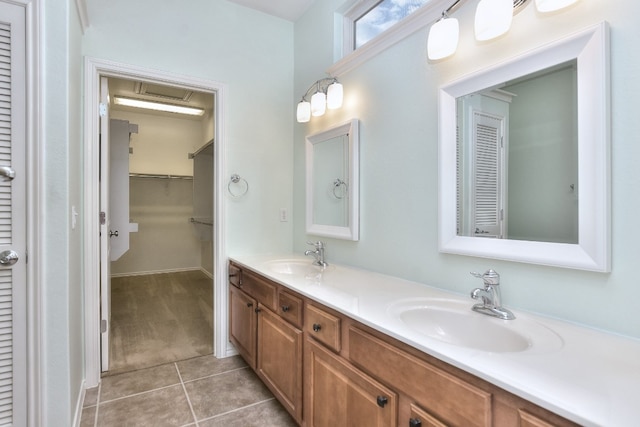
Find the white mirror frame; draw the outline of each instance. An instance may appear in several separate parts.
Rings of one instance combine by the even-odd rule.
[[[359,240],[359,123],[357,119],[353,119],[346,122],[332,126],[328,129],[306,137],[306,230],[308,234],[356,241]],[[349,181],[348,192],[349,213],[348,218],[348,227],[317,224],[313,224],[313,145],[344,135],[348,135],[349,169],[348,177]]]
[[[611,227],[610,178],[610,89],[609,27],[605,21],[595,26],[481,71],[477,72],[440,87],[439,94],[439,247],[440,252],[602,272],[610,272],[610,231]],[[578,244],[555,243],[460,236],[456,234],[456,99],[460,97],[577,58],[578,112],[578,157],[579,233]]]

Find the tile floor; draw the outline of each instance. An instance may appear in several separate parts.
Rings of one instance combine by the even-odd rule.
[[[204,356],[126,373],[103,377],[100,387],[87,390],[80,427],[143,426],[252,427],[293,427],[297,425],[286,411],[239,356],[219,360],[212,356]]]

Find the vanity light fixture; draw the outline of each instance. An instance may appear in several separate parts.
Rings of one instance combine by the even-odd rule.
[[[301,101],[297,104],[297,121],[300,123],[305,123],[309,121],[312,116],[320,116],[324,115],[327,109],[336,109],[342,107],[343,97],[343,88],[336,78],[331,77],[321,79],[312,84],[302,97]],[[315,91],[311,97],[310,102],[306,99],[315,88]]]
[[[475,38],[479,41],[487,41],[505,34],[510,28],[513,16],[528,4],[529,0],[480,0],[476,9],[474,25]],[[442,17],[431,26],[429,33],[427,50],[429,59],[433,61],[443,59],[454,54],[457,48],[459,35],[459,27],[458,20],[448,15],[460,6],[463,0],[457,0],[442,13]],[[545,13],[560,10],[577,2],[579,0],[535,0],[536,7],[539,12]]]
[[[182,114],[198,116],[202,116],[205,111],[204,109],[170,104],[161,103],[125,97],[115,96],[114,99],[114,103],[118,105],[133,107],[138,108]]]

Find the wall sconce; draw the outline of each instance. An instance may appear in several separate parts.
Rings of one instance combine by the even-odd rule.
[[[480,41],[487,41],[505,34],[510,28],[513,15],[520,11],[530,0],[480,0],[476,9],[474,26],[475,38]],[[442,17],[430,27],[428,38],[428,59],[433,60],[443,59],[454,54],[457,48],[459,36],[459,25],[457,19],[448,16],[461,5],[462,0],[457,0],[443,12]],[[579,0],[534,0],[538,11],[544,13],[556,11],[569,6]]]
[[[325,114],[326,109],[337,109],[341,107],[343,102],[343,88],[336,78],[331,77],[321,79],[312,84],[302,97],[301,101],[297,104],[297,121],[300,123],[305,123],[309,121],[312,116],[321,116]],[[311,97],[310,102],[306,99],[314,88],[316,90]]]

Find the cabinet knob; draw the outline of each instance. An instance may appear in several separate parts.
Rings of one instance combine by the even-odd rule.
[[[313,324],[313,326],[312,327],[314,332],[319,332],[321,329],[321,325],[319,324]]]
[[[260,308],[256,307],[255,309],[255,313],[258,313],[262,311]]]
[[[252,302],[248,302],[247,305],[247,307],[252,307],[253,305],[253,303]]]
[[[377,402],[378,406],[383,407],[388,403],[388,398],[384,396],[378,396],[377,398]]]
[[[290,309],[290,307],[286,305],[284,305],[281,307],[283,312],[288,312]]]
[[[410,418],[409,423],[409,427],[422,427],[422,423],[420,419],[414,418]]]

